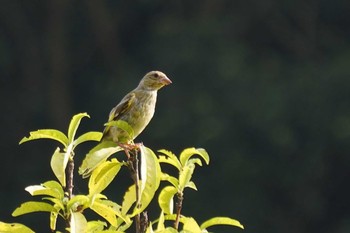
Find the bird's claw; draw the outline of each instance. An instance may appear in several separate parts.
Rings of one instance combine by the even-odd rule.
[[[128,158],[130,158],[130,153],[128,152],[132,151],[136,151],[139,150],[142,145],[143,147],[143,143],[142,142],[140,143],[118,143],[118,147],[119,146],[124,150],[126,155],[127,155]]]

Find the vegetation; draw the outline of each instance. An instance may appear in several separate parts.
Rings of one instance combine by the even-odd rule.
[[[69,125],[67,135],[55,129],[47,129],[30,132],[30,136],[22,139],[19,144],[38,139],[50,139],[58,141],[63,146],[56,148],[51,158],[51,168],[57,180],[46,181],[39,185],[31,185],[24,189],[32,195],[41,197],[41,201],[27,201],[14,210],[13,217],[38,212],[49,212],[49,226],[52,231],[57,232],[86,233],[111,232],[119,233],[133,231],[132,226],[134,225],[136,233],[145,233],[162,232],[166,233],[183,232],[199,233],[208,232],[207,228],[217,225],[229,225],[244,228],[237,220],[226,217],[214,217],[200,224],[194,218],[183,214],[182,209],[185,189],[198,190],[192,179],[196,166],[202,166],[203,162],[209,165],[209,156],[203,148],[188,148],[184,150],[177,156],[171,152],[163,149],[158,151],[158,156],[149,148],[141,144],[130,150],[124,149],[126,155],[126,161],[122,160],[120,155],[110,160],[110,156],[124,150],[115,143],[111,142],[101,142],[88,153],[78,171],[84,177],[89,177],[87,194],[74,195],[74,181],[73,177],[75,164],[74,160],[76,147],[87,141],[95,141],[99,142],[102,136],[101,132],[88,132],[76,137],[78,127],[82,118],[90,116],[85,113],[81,113],[74,116]],[[103,191],[110,186],[116,192],[120,192],[116,186],[111,184],[114,179],[123,177],[118,177],[119,171],[124,168],[128,168],[134,183],[124,192],[122,203],[118,203],[104,195]],[[0,232],[29,233],[33,231],[26,226],[16,223],[0,223]],[[157,201],[160,209],[158,218],[154,220],[148,220],[147,208],[152,200]],[[113,124],[116,124],[130,135],[134,134],[126,122],[118,121]],[[95,212],[101,218],[88,220],[85,214],[89,210]],[[165,173],[162,168],[165,164],[175,168],[176,174]],[[57,226],[58,218],[62,219],[65,224],[62,229]]]

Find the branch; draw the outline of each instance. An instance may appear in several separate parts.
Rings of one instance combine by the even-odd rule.
[[[73,189],[74,185],[73,183],[74,165],[74,161],[72,157],[70,157],[66,168],[66,180],[65,195],[68,199],[69,201],[73,196]],[[70,213],[66,213],[65,219],[67,228],[70,228],[70,222],[71,218]]]
[[[174,223],[174,227],[177,231],[179,225],[181,212],[183,200],[184,198],[183,199],[183,194],[184,193],[181,192],[177,193],[176,198],[177,196],[176,205],[176,218]]]
[[[73,191],[74,183],[73,185],[74,168],[74,162],[73,158],[70,158],[67,165],[66,172],[66,190],[67,196],[70,200],[71,199],[73,195]]]
[[[130,153],[131,151],[125,150],[125,152],[128,158],[128,166],[133,180],[135,185],[136,195],[136,208],[140,208],[141,202],[140,204],[141,199],[140,192],[139,173],[139,168],[138,170],[139,165],[139,161],[137,155],[138,155],[137,150],[138,149],[136,149],[132,151],[134,153]],[[141,230],[141,223],[140,214],[135,215],[136,233],[142,233]]]

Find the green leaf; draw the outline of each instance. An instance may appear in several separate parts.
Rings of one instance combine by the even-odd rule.
[[[43,195],[50,196],[60,200],[61,199],[64,197],[64,192],[62,187],[58,182],[54,181],[48,181],[41,185],[34,185],[26,187],[25,190],[31,194],[32,196]]]
[[[142,145],[140,148],[141,159],[140,174],[141,178],[140,187],[141,200],[140,201],[141,207],[137,209],[137,204],[132,216],[142,212],[149,204],[153,198],[154,195],[159,186],[160,182],[160,176],[161,172],[159,163],[156,156],[152,150]]]
[[[98,143],[101,139],[103,134],[101,132],[91,131],[93,132],[88,132],[80,136],[72,143],[74,146],[75,147],[80,144],[84,142],[91,141],[98,141]]]
[[[64,188],[66,185],[66,174],[65,170],[69,159],[69,155],[70,155],[68,152],[62,153],[59,148],[56,148],[56,149],[53,155],[52,156],[50,166],[51,164],[51,168],[56,177],[59,181]]]
[[[59,198],[63,198],[64,196],[64,191],[61,185],[57,181],[51,180],[52,181],[48,181],[42,184],[43,186],[47,188],[55,191],[59,194]]]
[[[134,138],[134,131],[132,127],[125,121],[121,120],[116,120],[118,121],[111,121],[104,124],[106,126],[115,126],[119,128],[120,129],[121,129],[127,133],[129,138],[132,139]]]
[[[202,231],[197,222],[191,217],[181,217],[181,219],[183,223],[183,231],[185,232],[198,233],[202,233]]]
[[[72,211],[75,212],[81,209],[84,209],[88,207],[90,202],[90,198],[84,195],[75,195],[68,201],[67,205],[67,209]]]
[[[90,207],[93,210],[112,224],[112,226],[120,228],[120,224],[124,223],[128,226],[132,225],[131,224],[131,221],[129,217],[122,215],[121,210],[121,206],[116,203],[109,200],[105,196],[100,194],[96,194]],[[115,222],[115,216],[119,217]]]
[[[173,214],[173,198],[176,193],[177,193],[177,189],[175,187],[171,186],[167,186],[163,188],[159,195],[158,200],[159,205],[162,210],[165,214]]]
[[[172,221],[176,220],[176,214],[172,214],[168,215],[165,215],[164,218],[166,220],[172,220]],[[181,223],[181,219],[180,217],[180,221]]]
[[[192,177],[192,175],[194,171],[195,165],[193,164],[188,164],[188,165],[184,167],[182,171],[180,172],[179,179],[179,188],[182,192],[186,186],[191,185],[189,184]]]
[[[154,233],[153,227],[152,226],[152,222],[150,222],[150,223],[146,229],[146,232],[144,233]]]
[[[70,230],[70,233],[78,233],[87,232],[87,221],[83,214],[79,212],[72,212],[71,210]]]
[[[159,232],[157,230],[157,233],[176,233],[180,232],[176,230],[176,229],[172,227],[168,227],[163,230]],[[182,232],[181,230],[181,233],[191,233],[189,232]]]
[[[125,233],[127,229],[129,229],[132,224],[132,222],[129,218],[129,221],[123,224],[119,225],[118,226],[117,228],[119,230],[113,233]],[[118,219],[118,224],[119,224],[121,218]],[[114,229],[112,227],[114,226],[111,226],[110,229]]]
[[[48,212],[55,211],[55,209],[52,205],[45,202],[40,202],[30,201],[24,203],[19,207],[15,209],[15,210],[12,214],[14,217],[34,212]]]
[[[157,229],[157,231],[161,231],[165,229],[165,223],[164,225],[165,220],[164,217],[164,213],[165,212],[161,211],[160,216],[158,220]],[[152,227],[152,223],[150,223],[149,226]]]
[[[71,143],[74,141],[74,138],[77,130],[79,126],[80,122],[83,117],[87,117],[90,118],[90,116],[86,113],[80,113],[75,115],[74,115],[71,120],[69,125],[68,132],[68,142]]]
[[[79,169],[79,174],[81,174],[84,178],[88,177],[95,168],[102,163],[110,156],[115,153],[123,150],[121,147],[117,146],[117,144],[111,141],[102,141],[102,142],[95,146],[86,156],[82,163],[82,164]]]
[[[33,196],[43,195],[50,196],[56,198],[62,198],[61,194],[56,190],[49,188],[45,187],[42,185],[33,185],[25,188],[25,190],[31,194]]]
[[[200,227],[202,230],[215,225],[226,225],[235,226],[244,229],[244,226],[240,224],[240,222],[234,219],[227,217],[214,217],[202,223]]]
[[[67,147],[68,143],[68,139],[66,135],[65,135],[60,131],[53,129],[43,129],[39,130],[30,132],[30,136],[29,137],[25,137],[18,143],[21,144],[28,141],[39,139],[52,139],[58,141],[64,145],[64,147]]]
[[[94,232],[101,231],[107,226],[106,222],[101,221],[97,220],[99,221],[89,221],[87,225],[87,232]]]
[[[207,165],[208,163],[209,165],[209,156],[207,152],[203,149],[201,148],[195,149],[197,148],[188,148],[184,150],[183,150],[180,155],[180,161],[183,166],[186,165],[187,161],[194,155],[198,155],[202,158],[203,158]]]
[[[202,161],[198,158],[192,158],[188,160],[187,163],[187,164],[191,163],[196,164],[200,166],[202,166]]]
[[[174,177],[162,172],[161,176],[161,180],[163,181],[167,181],[171,183],[177,190],[179,186],[179,182],[178,179]]]
[[[187,183],[186,187],[190,188],[194,190],[198,191],[196,186],[194,182],[192,181],[191,181]]]
[[[59,211],[61,210],[57,209],[54,211],[50,212],[50,228],[53,232],[56,228],[56,224],[58,215],[59,215]]]
[[[136,202],[136,194],[135,185],[131,185],[125,193],[123,199],[121,212],[124,217],[130,209],[132,205]]]
[[[106,161],[99,165],[92,173],[91,177],[90,177],[88,186],[89,188],[89,194],[92,195],[102,192],[113,180],[118,173],[120,169],[123,164],[116,159],[112,159],[111,161]]]
[[[109,222],[111,225],[116,226],[118,224],[116,216],[116,210],[115,210],[105,203],[100,199],[95,199],[91,205],[90,208],[92,210]]]
[[[162,153],[167,156],[159,156],[159,162],[167,163],[174,166],[180,171],[182,167],[181,163],[180,162],[176,156],[171,152],[167,150],[164,149],[158,150],[158,152]]]
[[[45,197],[41,199],[44,200],[48,200],[52,202],[53,204],[54,202],[54,208],[59,211],[61,210],[65,210],[65,204],[64,204],[62,199],[53,198],[49,197]]]
[[[36,233],[29,228],[22,224],[16,223],[8,223],[0,222],[0,232],[3,233]]]

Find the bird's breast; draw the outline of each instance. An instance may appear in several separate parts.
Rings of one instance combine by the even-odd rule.
[[[134,110],[130,111],[131,117],[131,119],[135,119],[131,122],[129,122],[133,127],[134,131],[134,135],[135,137],[139,135],[149,123],[153,116],[154,115],[157,96],[157,92],[144,92],[146,93],[142,93],[136,98],[137,100],[134,106],[133,105]]]

